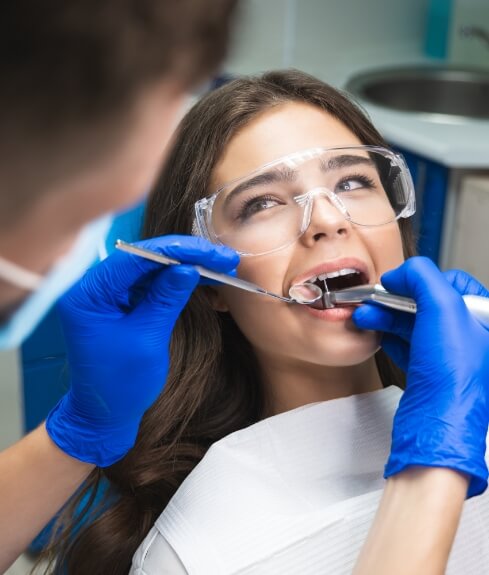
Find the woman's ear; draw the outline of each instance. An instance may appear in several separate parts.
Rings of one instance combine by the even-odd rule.
[[[229,308],[222,293],[219,289],[215,287],[205,286],[204,289],[209,302],[211,306],[215,311],[220,312],[228,312]]]

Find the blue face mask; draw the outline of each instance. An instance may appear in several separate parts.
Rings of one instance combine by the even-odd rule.
[[[4,324],[0,325],[0,349],[15,347],[21,344],[30,334],[60,295],[68,289],[98,257],[101,250],[105,250],[105,239],[112,222],[112,216],[106,216],[88,225],[81,233],[72,250],[61,259],[41,282],[38,288],[21,305]],[[31,277],[34,282],[36,275],[29,272],[21,270],[17,273],[26,275],[26,281],[18,283],[22,287],[26,287]],[[1,274],[7,281],[17,284],[13,273],[8,276]]]

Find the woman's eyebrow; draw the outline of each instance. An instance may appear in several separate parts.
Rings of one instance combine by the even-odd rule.
[[[321,160],[320,165],[321,171],[325,171],[332,170],[345,167],[350,167],[356,165],[366,165],[376,167],[372,159],[366,156],[350,155],[345,154]]]
[[[274,169],[257,175],[237,185],[226,197],[224,204],[225,208],[233,198],[251,188],[267,185],[273,183],[294,182],[297,177],[297,171],[289,168],[284,168],[280,169]]]
[[[293,169],[285,167],[281,169],[273,169],[255,176],[237,185],[226,197],[224,203],[224,208],[238,195],[252,188],[279,182],[291,182],[297,179],[297,171]],[[355,155],[344,154],[320,161],[320,167],[322,171],[326,171],[356,165],[367,165],[375,167],[375,163],[368,157]]]

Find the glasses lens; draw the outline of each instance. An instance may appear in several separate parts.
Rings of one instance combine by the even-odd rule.
[[[348,213],[344,214],[352,223],[368,226],[382,225],[394,221],[406,207],[409,197],[403,170],[393,155],[358,147],[326,151],[306,152],[288,157],[282,161],[270,164],[246,177],[222,189],[215,199],[210,218],[211,228],[215,237],[243,254],[263,254],[282,248],[296,240],[304,231],[310,211],[304,216],[305,207],[312,201],[327,201],[332,210],[339,211],[331,200],[331,192],[335,194]]]
[[[394,157],[377,152],[358,149],[351,149],[331,152],[321,159],[321,167],[324,171],[325,187],[336,194],[343,204],[348,212],[350,221],[358,225],[371,226],[386,224],[395,220],[402,212],[406,206],[409,194],[405,188],[402,171],[396,163]]]
[[[279,165],[262,172],[255,172],[250,178],[241,180],[236,184],[224,189],[217,196],[213,206],[211,223],[214,234],[223,243],[232,247],[243,254],[252,254],[256,255],[269,252],[289,244],[300,235],[303,216],[303,207],[298,204],[295,199],[301,192],[300,182],[296,180],[299,174],[284,165]]]

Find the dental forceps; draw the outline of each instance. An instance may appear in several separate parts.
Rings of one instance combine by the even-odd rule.
[[[411,298],[397,295],[387,291],[379,284],[373,284],[371,285],[361,285],[334,291],[326,291],[323,295],[322,301],[325,308],[332,308],[338,305],[358,304],[368,302],[374,302],[386,307],[410,313],[416,313],[417,309],[415,300]],[[463,299],[469,310],[483,326],[489,327],[489,298],[473,295],[464,295]]]
[[[309,304],[319,300],[323,295],[321,288],[313,284],[309,284],[312,297],[308,299],[304,298],[300,301],[292,297],[286,297],[267,290],[251,282],[226,274],[213,271],[203,266],[190,264],[198,271],[201,276],[214,280],[220,283],[232,286],[250,292],[269,296],[276,299],[289,303]],[[182,262],[166,256],[160,253],[128,243],[118,239],[115,244],[116,248],[122,251],[136,255],[165,265],[181,265]]]
[[[325,308],[332,308],[339,304],[341,305],[365,303],[369,301],[378,303],[386,307],[410,313],[416,313],[416,301],[410,298],[397,295],[387,291],[381,284],[367,284],[331,291],[327,290],[324,292],[322,300]]]

